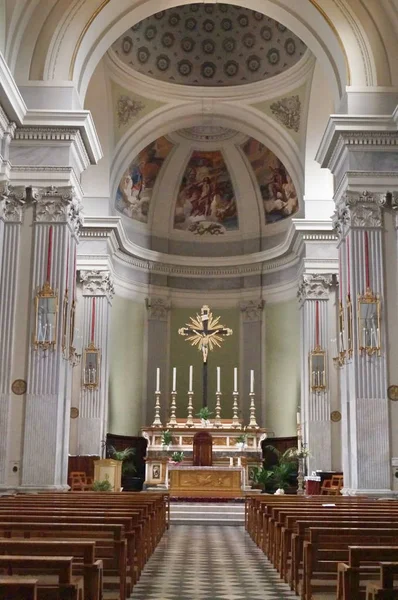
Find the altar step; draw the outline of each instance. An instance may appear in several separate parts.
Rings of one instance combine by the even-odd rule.
[[[244,526],[245,508],[244,504],[232,503],[202,503],[198,502],[190,503],[185,503],[171,502],[170,507],[170,520],[172,525],[184,525],[188,524],[195,525],[217,525],[240,526]]]

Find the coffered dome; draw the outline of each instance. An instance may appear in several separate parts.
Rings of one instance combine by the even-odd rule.
[[[307,48],[299,38],[283,25],[259,12],[227,4],[207,4],[197,3],[168,9],[155,14],[134,25],[112,45],[112,51],[130,68],[151,77],[172,83],[195,86],[226,86],[247,84],[267,79],[287,70],[300,60]]]

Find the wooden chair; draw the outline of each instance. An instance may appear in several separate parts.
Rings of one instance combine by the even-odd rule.
[[[86,472],[74,471],[70,473],[71,487],[71,491],[84,491],[92,489],[92,478],[87,477]]]
[[[324,481],[321,487],[321,495],[340,495],[340,492],[343,486],[343,475],[335,475],[330,479]]]

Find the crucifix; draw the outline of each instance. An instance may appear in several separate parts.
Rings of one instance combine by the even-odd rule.
[[[209,306],[205,305],[201,309],[201,315],[197,314],[195,318],[190,317],[191,323],[187,323],[186,326],[178,330],[179,334],[186,337],[186,340],[190,342],[192,346],[197,346],[202,355],[203,363],[202,378],[203,376],[203,407],[207,407],[208,368],[208,353],[216,347],[221,347],[221,344],[225,337],[232,335],[232,329],[225,327],[219,323],[221,316],[214,318],[210,310]]]

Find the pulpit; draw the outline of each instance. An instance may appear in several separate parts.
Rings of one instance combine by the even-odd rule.
[[[210,433],[205,431],[200,431],[194,435],[193,440],[193,466],[212,466],[212,437]]]

